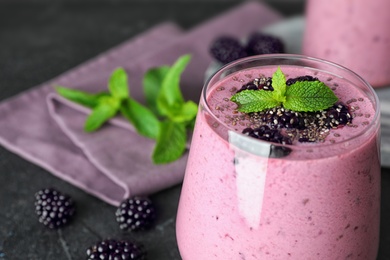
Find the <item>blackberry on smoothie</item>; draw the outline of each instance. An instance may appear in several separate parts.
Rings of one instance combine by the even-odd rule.
[[[262,55],[233,62],[218,71],[208,82],[203,90],[180,200],[177,221],[177,237],[180,253],[184,260],[203,259],[376,259],[379,237],[380,176],[379,145],[379,112],[376,94],[368,84],[357,75],[342,67],[325,61],[293,55]]]

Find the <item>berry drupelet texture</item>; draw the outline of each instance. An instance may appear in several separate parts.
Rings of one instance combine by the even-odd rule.
[[[308,75],[304,75],[306,76],[301,76],[293,78],[289,78],[286,82],[286,85],[289,86],[299,81],[318,81],[318,78]]]
[[[282,144],[292,144],[291,140],[288,136],[284,136],[278,129],[273,129],[266,125],[262,125],[258,127],[253,129],[251,128],[245,128],[242,132],[242,133],[255,138],[266,141]]]
[[[127,241],[119,241],[111,239],[107,239],[109,240],[104,240],[99,242],[87,249],[87,259],[90,260],[94,259],[105,260],[103,259],[112,260],[146,260],[146,252],[143,245]]]
[[[284,53],[285,51],[284,43],[278,38],[274,36],[256,32],[250,35],[246,46],[246,50],[249,56],[250,55],[270,54],[275,53]]]
[[[226,36],[222,36],[218,38],[217,38],[212,44],[210,48],[210,52],[213,57],[220,62],[224,64],[226,64],[235,60],[249,56],[248,55],[245,49],[238,40],[232,37]]]
[[[69,222],[75,211],[75,206],[73,200],[68,196],[52,188],[46,188],[39,191],[35,194],[35,211],[39,218],[39,222],[51,229],[56,229],[61,227],[65,225]]]
[[[143,230],[150,228],[154,222],[156,217],[156,211],[154,205],[150,199],[145,197],[139,197],[138,196],[124,200],[116,210],[116,219],[121,229],[124,230],[136,231]]]

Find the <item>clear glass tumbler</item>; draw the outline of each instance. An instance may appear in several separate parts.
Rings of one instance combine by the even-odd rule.
[[[379,241],[380,195],[380,116],[378,98],[370,85],[359,76],[345,68],[327,61],[295,55],[274,54],[251,57],[236,61],[223,67],[208,80],[203,89],[179,204],[176,228],[179,250],[183,260],[214,259],[273,259],[376,259]],[[318,142],[283,144],[267,142],[242,134],[242,129],[247,127],[245,116],[235,111],[235,104],[229,100],[230,96],[250,79],[262,75],[271,76],[278,66],[289,77],[304,75],[313,75],[325,82],[349,108],[353,116],[352,124],[336,129],[331,129],[324,139]]]

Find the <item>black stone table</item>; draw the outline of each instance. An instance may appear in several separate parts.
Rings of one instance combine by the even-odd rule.
[[[237,4],[241,1],[225,0],[138,0],[134,1],[114,0],[0,0],[0,101],[12,96],[40,83],[44,82],[163,21],[172,20],[187,29]],[[13,259],[35,260],[54,259],[58,260],[85,259],[85,249],[96,241],[107,237],[132,239],[144,243],[148,251],[149,259],[168,260],[180,259],[175,239],[175,218],[181,185],[157,193],[152,196],[160,214],[156,226],[151,230],[138,235],[120,231],[114,217],[115,208],[62,181],[41,168],[0,147],[0,259]],[[50,186],[57,187],[64,192],[71,195],[77,203],[77,213],[71,225],[59,231],[51,231],[38,224],[34,211],[34,193],[41,188]],[[390,226],[387,222],[390,217],[390,169],[382,169],[382,211],[381,242],[378,259],[390,259]],[[270,5],[285,15],[295,15],[303,12],[304,0],[268,0]]]

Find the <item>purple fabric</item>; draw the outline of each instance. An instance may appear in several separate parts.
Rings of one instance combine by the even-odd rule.
[[[150,159],[154,142],[135,133],[131,125],[121,118],[114,118],[100,130],[94,133],[84,133],[83,128],[84,121],[89,110],[59,97],[52,88],[55,84],[92,92],[106,90],[108,78],[114,68],[123,67],[128,73],[131,96],[143,102],[142,83],[143,74],[150,68],[173,63],[180,55],[191,53],[192,59],[182,77],[181,83],[185,98],[198,100],[203,83],[204,73],[211,60],[208,50],[210,43],[217,35],[228,34],[237,37],[242,37],[280,19],[280,15],[262,4],[254,2],[247,2],[238,7],[200,25],[188,32],[183,32],[172,23],[161,24],[140,35],[49,81],[0,103],[0,144],[11,151],[44,168],[59,177],[113,205],[117,205],[125,198],[136,195],[146,195],[180,183],[183,177],[188,152],[176,162],[160,166],[153,165]]]

